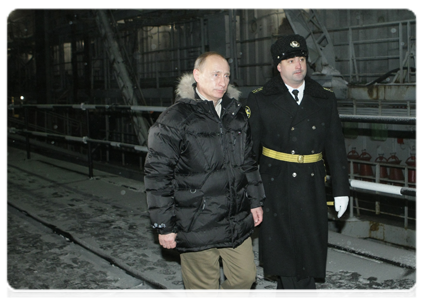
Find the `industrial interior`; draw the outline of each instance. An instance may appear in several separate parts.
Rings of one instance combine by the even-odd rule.
[[[171,9],[73,10],[20,10],[11,11],[7,21],[7,66],[8,138],[9,153],[14,148],[24,150],[28,159],[35,153],[73,162],[86,167],[86,177],[94,177],[97,170],[117,172],[131,179],[142,180],[144,158],[147,150],[147,131],[161,112],[175,102],[175,87],[181,75],[192,71],[195,59],[204,51],[217,51],[227,58],[231,69],[231,82],[241,90],[241,102],[253,90],[261,86],[276,74],[270,54],[270,46],[283,34],[297,33],[305,37],[309,48],[308,75],[336,94],[350,165],[351,203],[342,226],[329,214],[333,230],[349,235],[415,249],[416,199],[416,16],[411,10],[369,9],[237,9],[183,10]],[[331,191],[328,180],[328,198]]]

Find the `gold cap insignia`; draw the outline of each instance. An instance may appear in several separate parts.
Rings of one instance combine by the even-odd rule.
[[[296,41],[292,41],[290,44],[291,47],[296,48],[300,47],[300,43]]]
[[[246,113],[248,118],[250,118],[251,114],[251,111],[249,107],[247,105],[245,108]]]

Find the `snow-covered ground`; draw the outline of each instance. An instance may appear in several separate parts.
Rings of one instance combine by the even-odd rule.
[[[179,258],[176,252],[161,249],[150,226],[146,207],[144,187],[142,182],[95,170],[93,179],[88,178],[86,167],[32,153],[29,161],[24,151],[13,148],[8,148],[8,281],[14,293],[24,292],[28,289],[122,289],[126,290],[163,289],[182,290],[183,286],[180,273]],[[318,284],[318,289],[351,291],[357,290],[388,290],[412,294],[416,279],[416,264],[415,251],[401,249],[375,242],[353,238],[330,232],[326,281]],[[262,269],[258,266],[258,278],[255,290],[274,290],[276,285],[270,278],[264,276]],[[257,238],[255,234],[254,251],[258,259]]]

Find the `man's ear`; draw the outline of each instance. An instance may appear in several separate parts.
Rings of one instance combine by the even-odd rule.
[[[277,66],[277,69],[280,73],[281,71],[281,64],[280,62]]]
[[[194,69],[193,71],[193,75],[196,82],[200,81],[199,80],[199,77],[201,73],[200,72],[198,69]]]

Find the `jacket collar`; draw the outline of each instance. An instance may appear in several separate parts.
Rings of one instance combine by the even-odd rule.
[[[195,91],[196,83],[193,74],[187,73],[181,77],[178,85],[176,91],[176,97],[179,98],[185,98],[192,99],[197,101],[201,100]],[[230,84],[229,85],[227,91],[225,95],[230,98],[233,98],[238,101],[241,93],[237,88]]]
[[[271,95],[288,92],[288,89],[284,83],[279,73],[266,83],[263,88],[263,93],[266,95]],[[322,86],[312,79],[306,75],[305,80],[305,86],[304,95],[309,95],[315,97],[324,98],[328,98],[326,93]]]
[[[266,95],[276,95],[271,99],[271,103],[283,110],[288,114],[292,116],[292,120],[291,125],[293,126],[301,122],[317,111],[321,110],[322,108],[317,98],[328,98],[325,91],[322,86],[309,77],[305,77],[305,85],[304,96],[300,106],[294,100],[280,76],[275,76],[264,86],[262,92]]]

